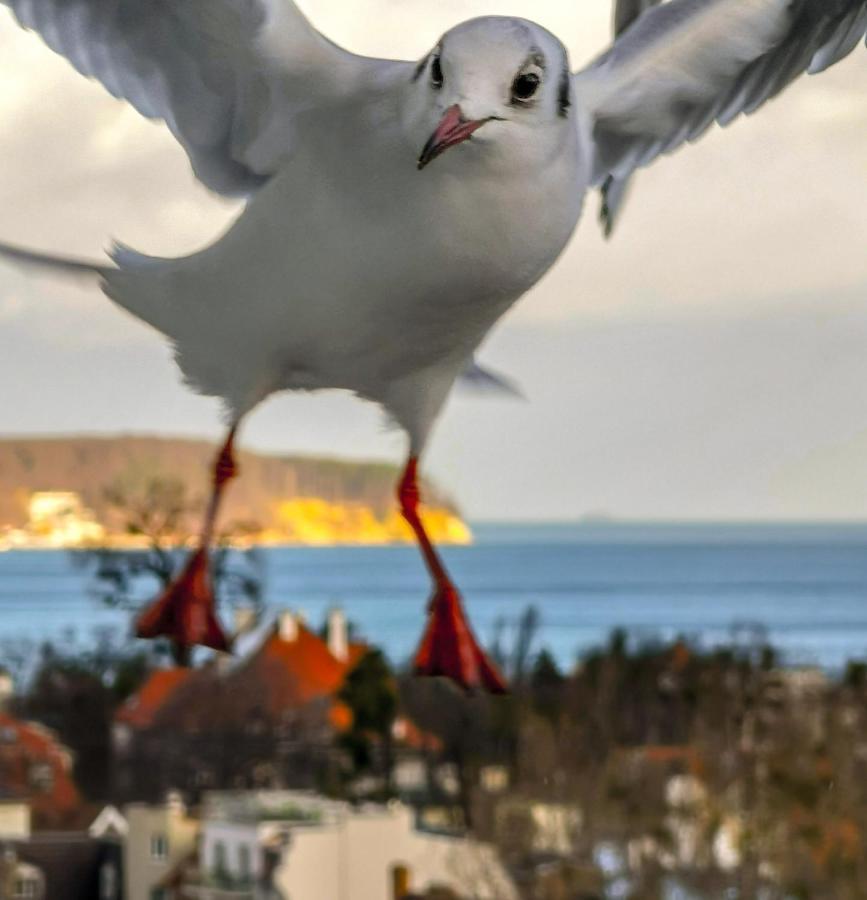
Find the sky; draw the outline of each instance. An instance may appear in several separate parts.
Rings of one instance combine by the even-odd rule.
[[[524,401],[459,394],[446,406],[424,465],[472,519],[574,519],[588,514],[641,519],[852,519],[867,515],[867,55],[863,49],[823,76],[802,79],[773,104],[642,172],[613,241],[600,238],[592,199],[572,244],[550,274],[510,313],[484,345],[479,359],[521,383]],[[214,197],[193,180],[185,156],[166,132],[82,77],[0,12],[0,240],[63,253],[97,256],[115,238],[151,254],[180,255],[210,242],[238,212],[238,206]],[[191,394],[181,383],[160,338],[94,291],[38,280],[3,266],[0,270],[0,435],[151,433],[219,438],[220,426],[216,403]],[[425,54],[443,31],[465,18],[492,13],[527,15],[561,36],[577,68],[607,45],[611,0],[442,0],[435,4],[414,0],[301,0],[299,5],[329,37],[357,52],[413,59]],[[403,437],[385,427],[382,412],[349,396],[328,395],[273,397],[248,419],[242,443],[260,451],[399,460],[405,449]]]

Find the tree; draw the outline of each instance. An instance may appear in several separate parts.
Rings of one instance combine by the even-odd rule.
[[[182,481],[159,473],[132,471],[106,489],[105,496],[111,508],[116,528],[144,545],[133,549],[102,548],[72,552],[78,565],[92,570],[92,591],[104,605],[135,612],[154,595],[166,589],[172,582],[186,560],[183,549],[195,539],[195,528],[201,517],[203,502],[191,494]],[[212,555],[212,577],[218,602],[225,606],[252,608],[256,614],[262,607],[262,555],[254,548],[236,552],[232,543],[255,532],[255,526],[232,522],[217,537],[217,551]],[[161,653],[169,648],[160,642]]]
[[[537,712],[554,722],[562,710],[562,691],[566,680],[552,655],[546,648],[538,654],[530,676],[530,688],[533,704]]]
[[[75,762],[74,774],[77,785],[90,801],[103,802],[111,798],[112,766],[111,728],[114,714],[119,704],[139,687],[153,664],[153,659],[147,651],[125,645],[110,631],[103,629],[95,634],[93,644],[84,649],[73,643],[60,648],[50,643],[43,645],[33,677],[25,694],[19,699],[17,712],[25,718],[37,721],[56,731],[62,742],[72,750]]]
[[[386,793],[390,793],[393,767],[393,748],[392,731],[397,712],[398,700],[397,688],[393,672],[381,651],[377,649],[370,649],[349,674],[338,696],[352,712],[352,726],[341,736],[340,743],[351,755],[355,775],[376,768],[376,749],[381,747],[381,767]]]
[[[512,655],[511,678],[513,687],[522,686],[526,678],[530,664],[532,645],[541,623],[538,609],[532,605],[528,605],[520,616]]]

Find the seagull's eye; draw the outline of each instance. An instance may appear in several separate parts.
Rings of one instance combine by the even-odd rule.
[[[434,88],[438,89],[442,87],[444,82],[444,76],[440,56],[435,56],[432,62],[431,69],[431,82]]]
[[[519,75],[515,80],[512,87],[512,97],[514,101],[525,102],[529,100],[536,94],[541,83],[541,79],[539,75],[534,72],[526,72]]]

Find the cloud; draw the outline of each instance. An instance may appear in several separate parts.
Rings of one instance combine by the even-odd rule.
[[[569,326],[527,325],[502,330],[483,351],[483,360],[515,377],[529,399],[526,403],[455,398],[437,431],[434,469],[464,503],[481,517],[544,518],[554,515],[571,518],[596,510],[631,518],[863,518],[867,502],[867,395],[867,306],[860,291],[834,300],[810,295],[789,298],[774,308],[746,304],[709,315],[694,309],[674,309],[645,318],[588,317]]]

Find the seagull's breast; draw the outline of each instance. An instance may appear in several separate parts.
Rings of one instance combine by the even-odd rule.
[[[583,189],[575,161],[567,155],[533,177],[504,177],[472,162],[483,147],[458,147],[421,173],[416,168],[417,149],[387,130],[379,139],[353,140],[351,134],[301,153],[257,195],[231,230],[217,243],[194,258],[196,294],[209,296],[211,330],[221,329],[226,344],[254,346],[262,367],[284,387],[345,387],[375,396],[381,385],[415,371],[453,361],[458,367],[502,314],[546,272],[567,243],[580,213]]]

